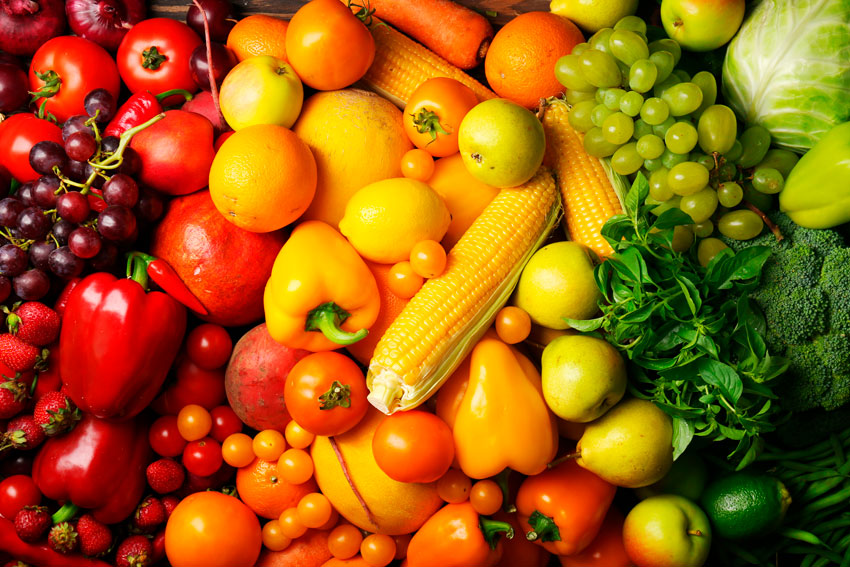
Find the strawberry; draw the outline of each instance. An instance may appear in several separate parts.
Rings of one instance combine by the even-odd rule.
[[[145,532],[151,531],[156,527],[165,522],[167,518],[165,507],[159,499],[153,496],[146,496],[137,508],[132,520],[134,527]]]
[[[166,517],[170,517],[171,514],[178,504],[179,504],[180,500],[177,496],[171,495],[166,495],[161,498],[161,501],[165,509]]]
[[[48,546],[55,551],[65,554],[73,552],[78,547],[78,535],[71,523],[67,521],[63,521],[54,525],[50,530],[48,534]]]
[[[80,543],[80,550],[83,555],[90,557],[100,556],[108,552],[112,544],[112,533],[107,525],[97,520],[89,514],[83,514],[77,521],[76,527]]]
[[[116,563],[117,567],[146,567],[152,564],[152,560],[153,549],[151,543],[146,536],[138,535],[132,535],[123,540],[118,547],[116,555]]]
[[[22,415],[16,417],[9,421],[6,427],[6,432],[0,445],[1,447],[7,444],[16,449],[25,450],[32,449],[40,445],[45,439],[45,435],[43,430],[31,415]]]
[[[152,563],[156,563],[165,558],[166,555],[165,550],[165,530],[161,528],[154,536],[151,542],[152,546]]]
[[[33,543],[42,538],[53,522],[46,506],[25,506],[18,511],[14,518],[14,527],[17,534],[20,539],[26,542]]]
[[[29,389],[26,383],[20,380],[20,374],[16,374],[15,377],[0,376],[0,410],[0,419],[7,419],[12,417],[24,410],[29,401]]]
[[[146,472],[147,479],[149,484],[154,491],[160,494],[166,494],[178,490],[182,485],[185,479],[185,469],[181,464],[171,459],[166,458],[162,458],[148,465]]]
[[[60,319],[58,314],[48,306],[38,301],[29,301],[22,304],[15,310],[7,316],[6,322],[10,332],[23,341],[35,346],[44,346],[54,341],[58,336],[60,328]]]
[[[23,341],[16,336],[9,333],[0,334],[0,360],[11,369],[17,372],[20,372],[33,369],[36,365],[40,358],[41,350],[37,347]]]
[[[55,391],[44,394],[38,401],[35,406],[33,415],[35,420],[42,428],[48,437],[54,436],[72,429],[81,416],[81,412],[64,393]]]

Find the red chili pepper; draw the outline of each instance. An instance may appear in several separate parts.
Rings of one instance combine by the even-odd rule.
[[[93,558],[87,558],[78,553],[62,554],[51,549],[46,542],[35,544],[27,543],[19,538],[11,521],[0,517],[0,557],[5,553],[15,560],[43,567],[110,567],[110,564]]]
[[[147,91],[141,91],[130,96],[126,102],[117,110],[116,114],[106,127],[102,136],[119,136],[124,132],[147,121],[163,111],[161,101],[172,95],[180,94],[184,96],[187,102],[194,97],[190,92],[182,89],[174,89],[155,95]]]
[[[202,315],[208,315],[208,311],[186,285],[174,269],[166,261],[141,252],[130,252],[130,262],[141,261],[145,263],[148,276],[165,292],[188,308]],[[128,273],[130,268],[128,264]]]

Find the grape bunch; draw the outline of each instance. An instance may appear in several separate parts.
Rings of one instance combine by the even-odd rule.
[[[116,113],[117,101],[106,89],[95,89],[85,97],[85,115],[72,116],[62,126],[63,144],[45,140],[34,145],[29,154],[30,165],[41,177],[20,185],[15,193],[0,199],[0,299],[5,302],[12,293],[22,300],[39,300],[49,293],[53,285],[91,271],[108,271],[115,267],[123,251],[138,239],[140,223],[153,223],[161,216],[164,206],[163,197],[139,185],[133,177],[140,169],[140,156],[127,145],[132,134],[120,138],[112,136],[101,137],[100,130]]]
[[[797,156],[789,151],[770,148],[771,136],[762,126],[751,126],[738,135],[737,118],[730,107],[717,103],[718,86],[713,73],[701,71],[691,76],[684,70],[676,68],[682,54],[680,44],[668,38],[648,42],[646,22],[635,16],[627,16],[612,27],[602,29],[557,62],[554,74],[566,89],[566,99],[572,106],[569,116],[570,125],[583,134],[583,144],[589,155],[609,159],[613,170],[622,175],[631,175],[641,171],[650,180],[650,203],[656,204],[656,214],[675,206],[688,214],[695,223],[690,227],[696,237],[709,237],[716,229],[729,238],[743,240],[755,237],[763,228],[764,211],[773,207],[772,196],[782,190],[785,178],[796,163]]]

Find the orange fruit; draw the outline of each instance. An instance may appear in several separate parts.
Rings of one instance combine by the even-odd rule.
[[[256,14],[248,16],[238,21],[228,34],[226,46],[231,49],[240,61],[253,56],[270,55],[286,61],[285,39],[289,22],[273,16]]]
[[[581,31],[567,18],[548,12],[537,11],[521,14],[510,21],[496,33],[485,57],[485,74],[490,87],[501,97],[509,99],[529,109],[537,107],[540,99],[558,95],[565,90],[555,77],[554,70],[558,58],[570,53],[575,45],[584,41]]]
[[[301,484],[296,485],[287,483],[278,473],[276,463],[256,458],[250,465],[237,469],[236,480],[237,491],[241,500],[255,513],[263,518],[277,519],[286,508],[295,507],[303,496],[318,490],[316,483],[313,479]]]
[[[316,191],[317,177],[316,162],[310,149],[293,131],[281,126],[270,124],[257,124],[238,130],[222,144],[215,156],[209,172],[209,189],[212,200],[219,212],[228,220],[242,229],[253,232],[269,232],[277,230],[293,222],[305,212],[312,201]]]

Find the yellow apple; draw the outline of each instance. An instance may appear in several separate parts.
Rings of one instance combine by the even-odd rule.
[[[691,51],[710,51],[723,45],[732,39],[742,23],[745,11],[745,0],[662,0],[660,11],[663,26],[669,37],[677,41],[682,47]]]
[[[248,58],[240,62],[226,75],[220,90],[220,100],[221,112],[229,126],[235,130],[258,124],[273,124],[289,128],[294,124],[300,113],[303,101],[303,84],[291,66],[283,60],[267,55]]]

